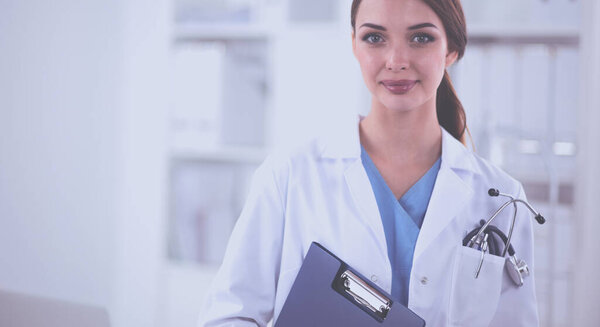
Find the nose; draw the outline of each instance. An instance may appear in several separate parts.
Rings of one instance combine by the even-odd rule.
[[[403,45],[395,45],[390,48],[386,62],[386,70],[393,72],[397,72],[409,69],[410,65],[409,60],[409,50]]]

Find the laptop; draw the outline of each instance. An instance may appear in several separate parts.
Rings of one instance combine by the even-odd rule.
[[[110,327],[107,311],[97,307],[40,297],[9,292],[0,290],[0,326],[13,327],[83,327]]]

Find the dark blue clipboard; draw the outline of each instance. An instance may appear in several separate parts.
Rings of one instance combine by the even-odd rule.
[[[425,321],[405,306],[393,300],[389,294],[382,290],[318,243],[312,243],[276,322],[274,327],[339,326],[355,327],[383,326],[421,327],[425,326]]]

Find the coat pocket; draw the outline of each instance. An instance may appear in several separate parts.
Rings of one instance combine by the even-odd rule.
[[[477,268],[481,259],[481,252],[472,248],[460,245],[456,252],[452,279],[452,283],[449,306],[449,318],[451,326],[488,326],[494,316],[497,309],[501,293],[502,277],[505,261],[503,258],[486,253],[484,256],[483,263],[478,278],[475,278]]]

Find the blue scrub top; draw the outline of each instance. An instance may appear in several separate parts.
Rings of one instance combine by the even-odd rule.
[[[414,251],[417,239],[430,199],[441,162],[441,157],[398,201],[386,183],[364,148],[361,145],[361,159],[372,186],[383,224],[389,257],[392,269],[392,296],[406,306],[408,305],[408,296],[410,276]]]

